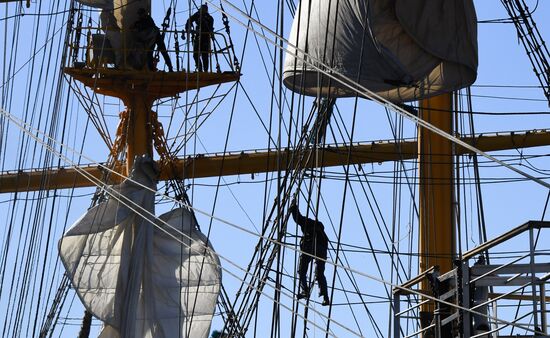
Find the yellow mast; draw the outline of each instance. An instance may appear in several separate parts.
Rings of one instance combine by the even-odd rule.
[[[450,271],[452,267],[453,256],[455,252],[455,241],[453,215],[453,161],[452,142],[424,128],[419,127],[418,133],[419,187],[419,241],[418,245],[420,269],[420,275],[433,266],[439,266],[441,274]],[[419,114],[421,119],[452,135],[452,94],[444,94],[432,98],[421,100]],[[433,304],[424,304],[421,309],[421,321],[422,327],[429,326],[433,312]],[[430,295],[431,291],[427,281],[423,280],[420,289]]]
[[[132,28],[139,16],[138,12],[142,9],[149,13],[151,9],[151,0],[114,0],[115,7],[112,14],[113,18],[116,22],[111,23],[120,28],[120,35],[122,39],[122,46],[115,51],[124,55],[124,62],[118,69],[98,68],[65,68],[64,72],[100,94],[116,97],[124,102],[127,112],[127,125],[123,127],[126,137],[126,175],[130,173],[135,157],[146,154],[153,156],[153,124],[158,124],[153,119],[151,112],[154,101],[166,97],[175,96],[182,92],[207,86],[237,80],[240,75],[236,72],[229,72],[224,74],[175,72],[167,73],[133,69],[127,61],[132,53],[142,54],[142,59],[147,51],[139,50],[142,46],[136,45],[135,38]]]
[[[126,173],[128,175],[130,174],[133,164],[135,156],[146,154],[153,156],[152,143],[151,112],[152,102],[145,96],[136,95],[125,99],[124,102],[126,106],[129,118],[128,120],[127,137],[127,150]]]

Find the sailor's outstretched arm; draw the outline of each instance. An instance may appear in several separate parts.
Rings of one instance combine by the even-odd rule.
[[[310,233],[314,231],[317,223],[321,223],[306,217],[302,215],[299,211],[298,207],[294,204],[292,204],[289,209],[295,222],[299,225],[301,226],[303,232]]]
[[[301,223],[302,223],[305,221],[303,216],[300,213],[298,208],[296,204],[293,203],[289,208],[289,210],[294,220],[297,224],[302,225]]]

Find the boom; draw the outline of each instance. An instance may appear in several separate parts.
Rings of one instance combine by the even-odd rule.
[[[291,149],[277,151],[266,151],[256,150],[245,152],[218,154],[199,154],[194,157],[180,158],[175,161],[175,170],[169,167],[162,170],[160,176],[161,180],[189,178],[199,178],[248,174],[276,171],[278,167],[287,167],[290,158],[300,158],[299,152]],[[0,174],[0,193],[31,191],[45,189],[60,189],[76,187],[90,187],[95,185],[90,179],[100,180],[106,168],[95,165],[82,167],[47,168],[30,171],[8,172]],[[388,141],[354,144],[351,151],[350,164],[362,164],[413,159],[418,156],[417,140],[410,140],[397,143]],[[536,130],[519,133],[480,134],[473,138],[461,138],[465,141],[484,151],[494,151],[550,145],[550,130]],[[329,167],[347,164],[348,145],[336,145],[327,146],[319,149],[319,158],[324,158],[323,163],[304,163],[302,167]],[[107,184],[115,184],[122,182],[123,176],[112,174]],[[127,165],[123,164],[114,168],[114,172],[123,173]],[[456,151],[460,154],[466,154],[470,152],[459,147]],[[171,177],[174,170],[177,177]]]

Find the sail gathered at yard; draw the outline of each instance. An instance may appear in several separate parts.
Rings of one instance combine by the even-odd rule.
[[[138,9],[143,8],[150,11],[151,5],[151,0],[76,0],[82,4],[94,8],[98,8],[107,11],[112,11],[117,20],[118,26],[122,29],[129,29],[132,24],[137,20]]]
[[[204,0],[200,1],[104,0],[37,1],[27,10],[22,1],[0,0],[0,45],[4,46],[0,79],[0,297],[0,337],[154,338],[183,337],[211,338],[282,337],[471,338],[491,334],[495,337],[548,336],[547,305],[550,283],[548,206],[550,202],[550,129],[546,129],[550,59],[543,37],[548,36],[550,3],[534,0]]]
[[[477,53],[477,27],[475,9],[471,0],[425,0],[421,1],[393,0],[358,1],[348,0],[337,1],[323,0],[301,1],[297,9],[288,41],[290,45],[286,57],[284,69],[284,84],[290,89],[303,94],[339,97],[356,95],[356,90],[328,77],[333,76],[349,84],[356,82],[367,89],[383,97],[397,102],[415,100],[462,88],[472,84],[476,80],[478,62]]]
[[[106,325],[100,337],[104,338],[127,337],[174,337],[185,331],[188,337],[207,337],[221,285],[221,274],[219,259],[207,239],[198,229],[192,213],[184,208],[177,208],[155,218],[154,199],[157,175],[152,160],[142,157],[137,159],[130,177],[118,186],[108,188],[110,198],[87,211],[68,231],[59,242],[60,256],[75,290],[86,308]]]

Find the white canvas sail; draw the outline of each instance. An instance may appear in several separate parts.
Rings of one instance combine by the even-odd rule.
[[[111,10],[116,18],[119,27],[124,30],[129,30],[131,26],[138,18],[137,13],[140,8],[143,8],[150,12],[151,4],[151,0],[76,0],[80,3],[84,5],[96,8],[100,8],[106,10]]]
[[[326,0],[301,1],[297,9],[290,35],[289,42],[300,49],[290,47],[285,59],[284,82],[289,89],[308,95],[355,96],[354,91],[320,73],[316,66],[342,79],[345,77],[393,101],[408,101],[430,96],[468,86],[475,81],[477,73],[477,39],[476,14],[471,0],[371,0],[367,1],[347,0],[332,1]],[[303,61],[305,50],[309,56],[307,62]]]
[[[142,57],[140,53],[143,53],[143,46],[136,42],[136,38],[132,28],[135,23],[138,19],[138,11],[142,8],[149,12],[151,8],[151,0],[77,0],[82,4],[88,6],[102,9],[100,17],[100,26],[108,39],[115,55],[115,64],[122,68],[128,68],[135,67],[140,68],[144,66],[139,61]]]
[[[151,6],[151,0],[110,0],[113,4],[114,8],[114,14],[117,19],[119,28],[124,31],[129,31],[138,18],[138,9],[143,8],[148,12],[150,12]]]
[[[220,264],[217,256],[203,234],[197,230],[194,217],[187,209],[177,208],[154,220],[151,216],[142,217],[135,212],[145,213],[142,208],[154,215],[154,193],[126,179],[121,185],[113,188],[116,196],[121,195],[124,203],[113,197],[91,209],[76,222],[60,241],[59,248],[61,259],[76,291],[86,308],[106,325],[101,335],[102,338],[133,337],[207,337],[221,284]],[[154,189],[156,176],[151,159],[137,158],[131,176],[132,180]]]
[[[84,5],[96,8],[107,9],[113,9],[113,0],[78,0],[76,1]]]

